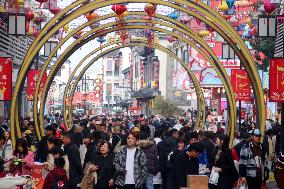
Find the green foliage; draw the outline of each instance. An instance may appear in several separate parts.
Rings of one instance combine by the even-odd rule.
[[[152,112],[155,114],[159,114],[159,113],[166,117],[172,117],[173,115],[182,113],[183,110],[177,107],[177,105],[164,99],[163,97],[159,96],[157,96],[153,101],[153,105]]]
[[[253,48],[256,50],[255,57],[257,61],[256,60],[256,65],[258,69],[263,71],[266,72],[269,70],[270,59],[274,57],[275,45],[275,40],[271,39],[265,39],[257,38],[253,40],[251,44],[252,44]],[[265,57],[264,59],[261,58],[260,53],[262,53],[266,56]],[[261,61],[262,63],[261,65],[258,61]]]

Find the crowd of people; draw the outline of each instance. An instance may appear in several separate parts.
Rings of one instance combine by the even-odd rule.
[[[44,180],[43,189],[54,189],[58,188],[79,189],[177,189],[181,187],[187,187],[187,175],[203,175],[208,176],[208,188],[213,189],[228,189],[237,188],[260,189],[269,176],[269,172],[273,171],[279,188],[284,189],[284,156],[280,147],[280,133],[283,128],[279,124],[269,127],[264,134],[253,124],[246,122],[236,131],[232,147],[230,143],[230,138],[220,123],[210,122],[207,126],[195,128],[195,112],[187,112],[181,115],[168,118],[159,115],[147,117],[143,115],[132,116],[106,115],[73,115],[72,128],[68,128],[63,122],[62,116],[58,114],[50,115],[45,117],[45,136],[38,140],[35,133],[34,122],[29,118],[24,118],[21,123],[22,138],[17,139],[15,148],[13,151],[9,133],[9,124],[2,124],[0,131],[0,177],[4,177],[8,174],[19,175],[30,175],[36,162],[43,163],[42,176]]]

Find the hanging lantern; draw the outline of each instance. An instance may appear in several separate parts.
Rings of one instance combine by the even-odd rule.
[[[173,42],[176,41],[176,37],[175,39],[172,35],[169,35],[165,38],[171,43]]]
[[[125,5],[118,4],[114,4],[116,5],[113,5],[111,9],[118,15],[122,15],[126,10],[127,12],[127,9]]]
[[[82,29],[81,31],[78,31],[74,36],[73,34],[73,38],[77,40],[77,39],[81,37],[83,33]]]
[[[245,20],[247,25],[250,27],[252,27],[252,22],[250,17]]]
[[[57,7],[53,9],[50,9],[50,12],[55,15],[62,10],[58,7]]]
[[[149,16],[151,17],[154,16],[157,9],[157,6],[153,4],[149,3],[148,2],[145,6],[144,11],[145,9],[145,11],[148,15]]]
[[[96,12],[92,12],[85,15],[85,16],[88,21],[91,21],[100,17]]]
[[[42,14],[37,14],[34,18],[34,20],[33,20],[35,24],[40,25],[44,20],[44,19]]]
[[[269,14],[271,14],[276,8],[276,4],[270,2],[270,0],[264,0],[264,10]]]
[[[197,18],[195,19],[197,24],[200,25],[201,24],[201,20]]]
[[[224,12],[229,10],[229,7],[225,0],[222,0],[220,4],[218,6],[218,10],[223,11]]]
[[[26,13],[25,17],[26,15],[26,20],[28,23],[33,20],[35,15],[34,14],[33,10],[31,8],[28,13]]]
[[[204,37],[208,36],[210,32],[207,30],[203,30],[199,32],[199,36]]]
[[[64,26],[63,29],[65,32],[68,32],[70,27],[68,23],[67,25]]]
[[[41,7],[43,3],[48,2],[48,0],[34,0],[39,3],[40,3],[39,8]]]
[[[174,12],[171,13],[166,16],[170,18],[172,18],[170,19],[177,20],[179,17],[179,15]]]
[[[191,18],[188,14],[185,14],[180,17],[180,21],[182,24],[186,24],[190,22]]]
[[[33,37],[35,38],[39,35],[40,31],[41,30],[34,30],[33,33]]]
[[[236,0],[226,0],[226,2],[228,6],[230,9],[233,8],[235,1]]]
[[[102,43],[106,42],[106,39],[104,37],[100,37],[96,40],[100,43],[100,47],[102,47]]]

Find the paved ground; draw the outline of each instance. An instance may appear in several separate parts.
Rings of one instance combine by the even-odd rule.
[[[267,189],[280,189],[278,188],[276,183],[267,183]]]

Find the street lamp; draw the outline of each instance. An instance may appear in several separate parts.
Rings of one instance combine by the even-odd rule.
[[[54,49],[57,45],[58,43],[54,41],[49,41],[45,43],[44,46],[44,56],[47,57],[50,55],[50,54]],[[54,56],[55,58],[57,55],[57,51]]]
[[[24,13],[8,13],[8,35],[23,36],[27,35],[26,34],[26,17]]]
[[[235,59],[235,55],[234,51],[230,45],[225,43],[223,44],[222,45],[222,59]]]
[[[261,37],[275,37],[276,35],[277,29],[277,16],[275,15],[266,16],[264,15],[260,15],[258,18],[258,36]]]

